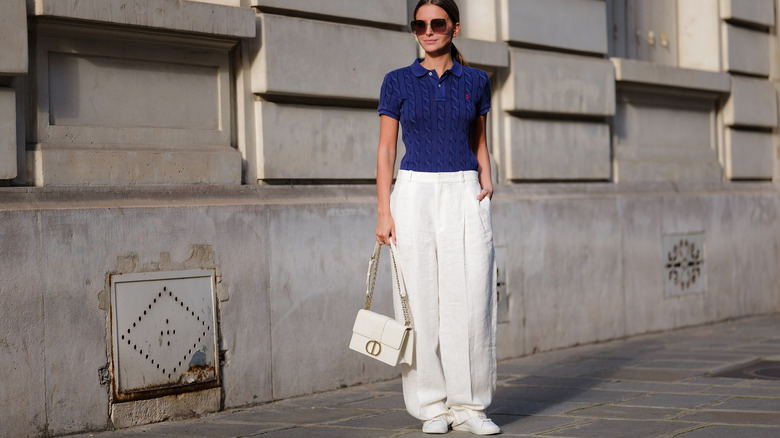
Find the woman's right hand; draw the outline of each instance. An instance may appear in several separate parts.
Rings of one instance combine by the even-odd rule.
[[[376,238],[378,242],[382,244],[389,245],[390,243],[390,239],[392,239],[393,243],[397,243],[395,237],[395,228],[394,221],[391,214],[387,213],[388,214],[380,214],[378,218],[376,230]]]

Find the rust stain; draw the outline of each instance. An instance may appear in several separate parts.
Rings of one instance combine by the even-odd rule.
[[[201,365],[190,365],[188,370],[179,378],[178,383],[188,385],[197,382],[207,381],[215,378],[216,374],[215,366]]]

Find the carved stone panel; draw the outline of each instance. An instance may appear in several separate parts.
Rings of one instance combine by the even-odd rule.
[[[705,292],[707,287],[705,263],[705,233],[695,233],[693,234],[669,234],[663,236],[663,260],[664,274],[665,296],[670,297]]]

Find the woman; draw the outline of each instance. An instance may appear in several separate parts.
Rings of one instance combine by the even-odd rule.
[[[491,401],[495,383],[495,294],[493,284],[493,250],[490,202],[493,192],[486,136],[486,115],[490,108],[490,82],[485,72],[466,67],[452,40],[460,31],[459,12],[454,0],[419,0],[411,26],[426,56],[410,66],[387,73],[382,86],[379,106],[380,126],[377,166],[378,219],[375,238],[382,244],[396,243],[406,283],[411,316],[416,335],[414,364],[403,368],[404,400],[410,414],[424,421],[423,433],[446,433],[450,428],[480,435],[498,434],[501,430],[483,413]],[[402,128],[406,152],[391,196],[399,122]],[[400,314],[400,303],[396,297],[396,314]]]

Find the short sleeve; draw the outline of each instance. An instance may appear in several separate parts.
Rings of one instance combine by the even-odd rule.
[[[399,85],[397,77],[391,73],[386,74],[381,87],[378,111],[380,115],[386,115],[400,121],[401,109],[401,102],[399,90]]]
[[[490,81],[486,73],[482,71],[479,71],[480,83],[480,87],[479,100],[477,103],[477,107],[479,115],[484,115],[488,113],[491,107],[491,88]]]

